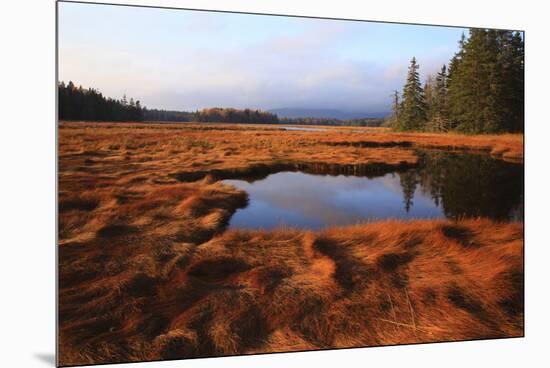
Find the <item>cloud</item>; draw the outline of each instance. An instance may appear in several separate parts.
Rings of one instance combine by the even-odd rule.
[[[396,89],[401,90],[406,77],[409,56],[394,58],[389,62],[378,57],[376,50],[370,50],[369,27],[363,23],[353,23],[330,21],[298,21],[288,18],[248,17],[249,21],[240,23],[230,22],[211,16],[207,13],[198,13],[183,19],[179,13],[166,19],[150,21],[151,30],[140,33],[139,42],[103,42],[101,38],[84,38],[69,40],[62,34],[60,48],[60,78],[98,88],[106,95],[118,98],[124,93],[137,99],[149,108],[184,109],[190,110],[213,106],[267,109],[285,107],[319,108],[358,111],[382,112],[390,109],[390,93]],[[447,49],[435,49],[430,54],[416,55],[421,67],[421,76],[436,72],[451,56]],[[262,28],[256,28],[268,19],[272,22]],[[157,35],[157,31],[168,32],[166,37]],[[380,37],[375,32],[371,37]],[[62,32],[69,32],[69,27]]]

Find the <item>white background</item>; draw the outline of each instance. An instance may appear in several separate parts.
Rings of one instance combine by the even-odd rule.
[[[549,101],[548,12],[543,9],[544,1],[437,1],[394,0],[390,1],[223,0],[168,0],[110,1],[111,2],[329,17],[520,29],[526,31],[526,338],[517,339],[313,352],[136,364],[129,367],[255,367],[304,366],[331,367],[345,365],[397,366],[418,367],[549,366],[547,332],[550,327],[549,282],[550,245],[547,227],[548,208],[547,179],[550,140]],[[0,222],[0,367],[28,367],[53,366],[55,347],[55,300],[54,296],[55,248],[55,5],[53,0],[3,0],[0,6]]]

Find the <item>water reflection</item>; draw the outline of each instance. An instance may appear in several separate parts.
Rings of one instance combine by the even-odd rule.
[[[446,217],[455,219],[461,217],[487,217],[498,220],[523,220],[523,196],[524,186],[523,165],[507,163],[501,160],[496,160],[487,155],[461,154],[451,154],[444,152],[419,152],[420,164],[415,176],[417,180],[405,179],[403,186],[405,201],[412,200],[406,193],[410,192],[410,188],[418,185],[424,193],[429,194],[435,204],[441,203]]]
[[[295,131],[308,131],[317,132],[326,131],[326,129],[321,128],[303,127],[281,127],[282,130]]]
[[[300,172],[280,172],[253,182],[241,180],[224,180],[250,194],[248,207],[237,210],[230,220],[229,227],[246,228],[271,228],[283,226],[317,229],[332,225],[345,225],[369,220],[428,218],[488,217],[500,220],[523,220],[523,166],[496,160],[484,155],[453,154],[441,152],[419,152],[419,167],[402,172],[390,173],[373,178],[349,176],[312,175]]]

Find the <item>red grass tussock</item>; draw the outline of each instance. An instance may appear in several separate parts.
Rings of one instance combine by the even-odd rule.
[[[361,147],[323,144],[323,139],[344,142],[364,140],[366,134],[344,131],[331,138],[313,132],[279,132],[260,127],[208,130],[198,126],[96,125],[62,124],[60,129],[59,196],[59,348],[61,365],[104,363],[348,347],[523,336],[523,223],[498,223],[487,219],[387,221],[314,231],[292,229],[266,231],[224,230],[232,212],[246,204],[247,194],[221,182],[212,172],[223,177],[256,165],[327,163],[378,165],[414,164],[416,157],[410,147]],[[469,144],[518,153],[516,137],[473,137]],[[417,138],[425,145],[455,139],[444,137]],[[376,133],[378,141],[401,139],[401,135]],[[199,172],[182,183],[175,174]]]

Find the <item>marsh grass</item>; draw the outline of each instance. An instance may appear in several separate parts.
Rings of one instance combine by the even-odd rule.
[[[222,177],[247,173],[262,175],[282,165],[292,165],[298,169],[339,170],[346,167],[368,170],[391,170],[416,163],[416,146],[482,150],[503,159],[522,160],[522,136],[471,136],[420,134],[399,134],[369,128],[360,133],[345,129],[323,132],[282,131],[264,126],[177,124],[160,125],[122,124],[62,123],[59,130],[59,348],[61,365],[103,363],[347,347],[519,336],[523,336],[523,223],[501,223],[483,219],[404,221],[386,221],[325,229],[317,232],[287,228],[269,231],[225,230],[233,211],[247,204],[247,194],[218,180]]]

